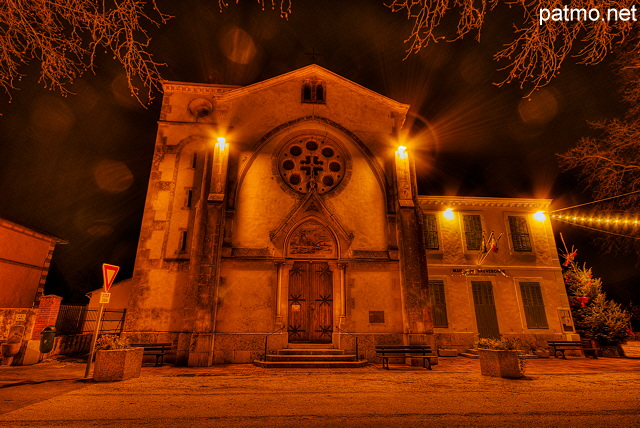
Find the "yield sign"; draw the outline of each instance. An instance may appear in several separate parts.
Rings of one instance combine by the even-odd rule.
[[[103,271],[103,276],[104,286],[105,292],[108,292],[110,288],[114,281],[115,277],[118,272],[120,268],[118,266],[107,264],[106,263],[102,265]]]

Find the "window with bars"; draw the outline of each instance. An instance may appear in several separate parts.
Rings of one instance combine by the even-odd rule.
[[[482,238],[482,224],[480,215],[463,215],[463,221],[465,236],[466,245],[466,249],[470,251],[474,251],[481,250]]]
[[[423,213],[424,225],[424,233],[425,249],[430,250],[438,250],[439,248],[438,229],[436,215],[432,213]]]
[[[520,286],[527,327],[531,329],[544,329],[548,328],[548,324],[545,311],[540,284],[536,282],[520,282]]]
[[[429,290],[431,298],[433,315],[433,326],[437,328],[447,328],[448,326],[444,281],[442,280],[429,280]]]
[[[526,218],[525,216],[508,216],[509,228],[510,228],[513,251],[518,252],[531,252],[532,248]]]

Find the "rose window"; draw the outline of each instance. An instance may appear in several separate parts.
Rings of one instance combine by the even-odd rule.
[[[330,191],[340,184],[344,176],[346,168],[346,157],[344,151],[336,144],[325,137],[317,136],[306,136],[296,138],[284,145],[280,151],[277,159],[279,173],[285,183],[294,190],[301,193],[306,193],[314,187],[319,195]]]

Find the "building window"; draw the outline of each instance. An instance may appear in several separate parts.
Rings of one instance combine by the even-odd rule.
[[[438,250],[439,248],[438,232],[436,215],[432,213],[426,213],[423,215],[424,223],[424,234],[425,248],[428,250]]]
[[[197,167],[198,158],[198,154],[195,152],[192,153],[191,162],[191,168],[196,169]]]
[[[178,250],[179,253],[186,253],[187,251],[188,230],[181,230],[180,233],[179,249]]]
[[[429,283],[429,290],[431,298],[433,315],[433,326],[437,328],[447,328],[448,324],[445,295],[444,286],[444,281],[440,280],[431,280]]]
[[[513,251],[518,252],[531,252],[532,248],[526,218],[523,216],[508,216],[509,226],[511,234],[511,239],[513,247]]]
[[[326,92],[325,83],[321,81],[311,80],[304,80],[302,87],[302,103],[326,103]]]
[[[463,215],[463,220],[465,235],[466,245],[466,249],[470,251],[477,251],[481,250],[482,240],[482,224],[480,215]]]
[[[520,286],[527,327],[531,329],[546,329],[548,326],[541,290],[540,284],[536,282],[520,282]]]
[[[185,204],[185,208],[191,208],[193,203],[193,189],[187,189],[186,192]]]

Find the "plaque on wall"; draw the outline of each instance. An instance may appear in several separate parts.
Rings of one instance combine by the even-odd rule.
[[[384,323],[384,311],[369,311],[369,323]]]

